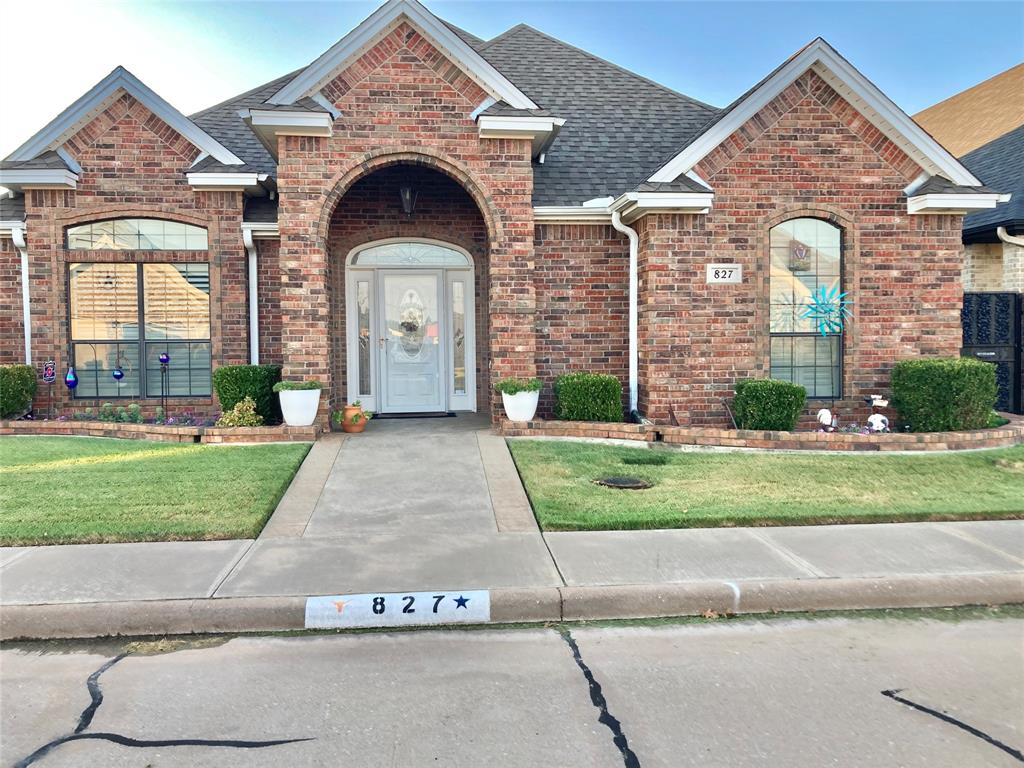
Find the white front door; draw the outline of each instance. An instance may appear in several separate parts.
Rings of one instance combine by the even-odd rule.
[[[447,409],[444,372],[446,357],[446,321],[443,297],[443,270],[379,270],[377,279],[379,320],[377,326],[381,335],[378,341],[381,399],[377,407],[383,412],[439,412]]]

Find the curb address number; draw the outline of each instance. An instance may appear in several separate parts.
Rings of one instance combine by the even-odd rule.
[[[305,628],[371,627],[465,623],[485,623],[490,621],[489,591],[484,590],[392,593],[373,593],[307,597],[305,609]]]

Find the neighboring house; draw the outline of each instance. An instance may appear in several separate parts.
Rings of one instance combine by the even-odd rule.
[[[813,408],[834,398],[850,414],[872,393],[886,392],[892,363],[904,357],[957,354],[961,340],[962,215],[992,208],[1007,197],[986,186],[823,40],[815,39],[724,110],[698,102],[523,25],[485,41],[443,22],[414,0],[390,0],[311,65],[187,118],[120,67],[0,164],[0,182],[17,195],[0,206],[0,361],[74,365],[81,381],[72,398],[58,386],[59,408],[66,413],[124,396],[154,407],[162,390],[158,355],[170,354],[169,394],[176,409],[212,411],[210,368],[249,361],[283,364],[286,379],[316,378],[326,385],[325,409],[358,399],[370,410],[388,412],[501,411],[492,384],[504,376],[539,376],[546,384],[541,413],[551,414],[551,382],[562,372],[583,369],[614,374],[624,383],[624,407],[656,422],[723,426],[736,380],[753,376],[785,378],[807,386]],[[849,294],[854,318],[843,332],[823,335],[802,315],[813,292],[836,285]]]

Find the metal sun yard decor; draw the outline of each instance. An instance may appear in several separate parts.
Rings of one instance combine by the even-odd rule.
[[[813,320],[822,336],[841,333],[846,320],[853,316],[849,308],[852,302],[846,300],[846,292],[840,293],[837,285],[829,289],[822,285],[818,290],[808,298],[807,308],[800,318]]]

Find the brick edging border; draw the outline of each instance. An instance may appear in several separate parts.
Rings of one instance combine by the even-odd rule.
[[[152,424],[120,423],[93,421],[42,421],[15,420],[0,422],[0,435],[32,435],[100,437],[148,440],[168,442],[213,444],[291,442],[315,442],[321,433],[321,426],[293,427],[285,425],[260,427],[239,427],[231,428],[200,426],[172,426]]]
[[[864,451],[949,451],[1007,447],[1024,443],[1024,417],[1002,414],[1011,421],[1002,427],[958,432],[862,434],[811,432],[786,432],[611,423],[536,420],[528,422],[501,421],[498,428],[502,435],[508,437],[559,437],[627,440],[652,443],[657,442],[673,445],[789,450]]]

